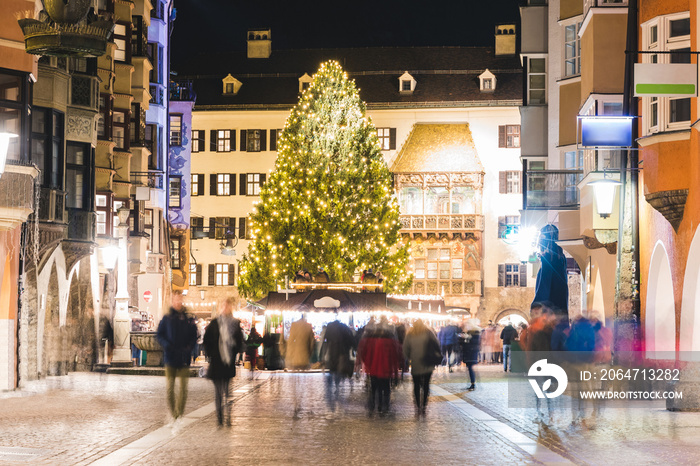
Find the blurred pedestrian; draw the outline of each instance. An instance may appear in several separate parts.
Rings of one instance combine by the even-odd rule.
[[[475,390],[475,382],[476,380],[473,366],[479,362],[480,339],[481,333],[480,329],[473,325],[468,324],[462,342],[462,359],[467,367],[470,379],[470,386],[466,389],[470,391]]]
[[[398,341],[393,330],[384,315],[374,329],[366,329],[358,349],[365,372],[370,376],[369,415],[373,415],[376,406],[380,415],[388,413],[390,405],[391,378],[397,379],[400,361]]]
[[[262,343],[263,339],[257,330],[254,325],[253,325],[246,341],[246,347],[245,351],[247,358],[250,363],[250,377],[253,378],[253,375],[256,368],[259,349]]]
[[[227,426],[231,426],[231,416],[229,400],[229,393],[230,381],[236,374],[235,358],[238,353],[243,351],[243,336],[240,321],[232,316],[235,298],[228,298],[221,306],[218,317],[209,324],[203,337],[203,345],[209,360],[209,365],[207,373],[207,377],[212,380],[215,388],[215,402],[218,426],[223,426],[225,421]]]
[[[504,372],[511,371],[511,344],[518,336],[517,330],[513,327],[510,321],[508,321],[506,326],[503,329],[500,334],[500,338],[502,342],[503,348],[503,364]]]
[[[425,415],[428,401],[430,379],[434,370],[435,362],[430,360],[436,349],[438,353],[440,349],[439,341],[431,329],[427,327],[421,319],[417,319],[406,335],[403,346],[403,353],[405,358],[410,361],[412,375],[414,386],[414,398],[417,415]]]
[[[164,358],[167,392],[168,407],[175,423],[180,419],[184,412],[186,404],[191,353],[197,339],[197,329],[193,316],[189,315],[182,303],[182,291],[176,290],[172,294],[172,302],[169,312],[160,322],[157,332],[157,339],[164,351]],[[180,379],[180,386],[178,395],[175,394],[175,387],[176,379]],[[178,423],[172,427],[179,428]]]
[[[352,376],[354,368],[354,363],[350,358],[350,354],[354,346],[354,336],[352,330],[342,322],[336,320],[327,324],[321,348],[321,359],[329,373],[327,380],[328,395],[331,395],[332,387],[335,386],[335,395],[338,396],[340,381],[344,378]]]
[[[591,321],[595,332],[595,355],[594,362],[600,364],[606,364],[611,362],[611,352],[613,335],[611,331],[608,327],[604,326],[602,321],[597,318],[593,318]]]
[[[302,318],[292,323],[290,328],[289,337],[286,343],[285,354],[285,359],[286,367],[293,370],[307,370],[310,366],[311,356],[314,350],[315,342],[314,330],[303,315]]]
[[[452,323],[441,328],[438,334],[438,339],[443,357],[443,366],[447,365],[449,373],[452,373],[452,365],[455,361],[458,341],[458,336],[461,329]]]

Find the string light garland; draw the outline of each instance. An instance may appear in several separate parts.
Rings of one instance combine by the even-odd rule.
[[[276,283],[287,277],[292,278],[299,269],[307,269],[313,274],[322,266],[332,281],[351,281],[353,276],[368,268],[383,272],[385,290],[397,293],[406,291],[411,286],[412,276],[408,271],[409,246],[400,241],[399,205],[392,189],[392,177],[382,155],[376,129],[368,117],[354,82],[350,80],[337,61],[324,62],[291,112],[279,137],[277,165],[260,192],[261,199],[250,216],[252,240],[241,262],[238,290],[241,295],[249,299],[257,299],[276,289]]]

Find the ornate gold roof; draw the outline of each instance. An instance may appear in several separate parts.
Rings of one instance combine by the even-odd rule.
[[[484,170],[479,158],[472,135],[469,124],[415,124],[406,142],[403,146],[390,170],[394,173],[451,172],[472,172],[483,173]]]

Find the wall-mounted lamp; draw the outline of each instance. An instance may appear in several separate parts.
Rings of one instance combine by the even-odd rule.
[[[612,179],[606,178],[604,173],[604,178],[590,183],[588,184],[593,186],[594,190],[594,194],[598,210],[598,214],[602,217],[605,218],[609,217],[612,212],[614,207],[615,193],[617,186],[621,185],[621,182]]]
[[[118,257],[120,252],[120,248],[113,244],[109,245],[101,248],[102,258],[103,264],[106,269],[111,271],[115,268]]]

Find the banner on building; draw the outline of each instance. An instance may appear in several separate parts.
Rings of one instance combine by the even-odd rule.
[[[697,71],[697,64],[650,64],[646,63],[640,64],[638,63],[634,65],[634,96],[639,97],[696,97],[698,80]]]
[[[611,116],[579,116],[581,132],[581,146],[586,147],[630,147],[632,144],[632,129],[633,117]]]

